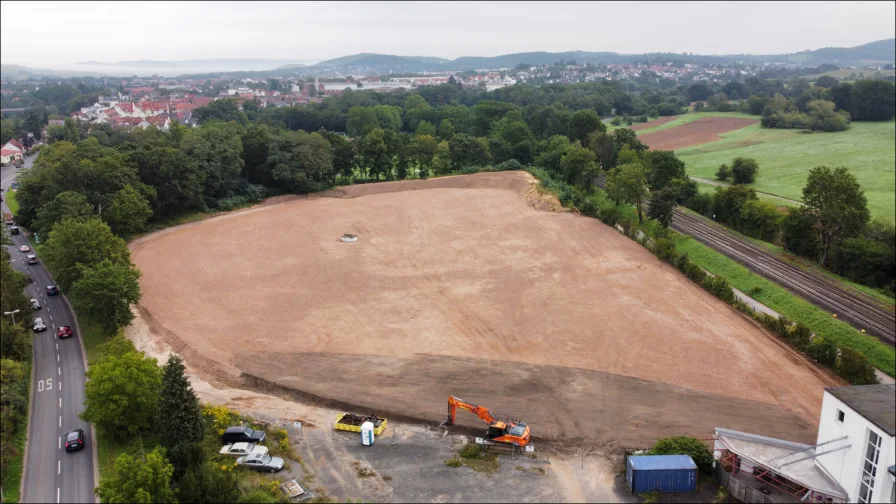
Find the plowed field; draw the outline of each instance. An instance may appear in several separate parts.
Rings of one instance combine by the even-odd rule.
[[[752,119],[725,117],[708,117],[682,125],[638,136],[639,140],[647,145],[653,150],[674,150],[711,142],[721,139],[719,135],[757,123],[757,120]]]
[[[634,242],[596,220],[550,209],[553,205],[534,188],[534,178],[523,172],[504,172],[407,182],[361,185],[190,224],[148,236],[131,244],[134,262],[143,271],[141,308],[156,334],[184,354],[189,364],[206,372],[286,387],[305,397],[436,423],[445,415],[447,397],[452,394],[530,422],[535,436],[643,446],[659,436],[684,433],[709,434],[716,425],[802,441],[812,440],[824,386],[835,383],[722,302],[708,294]],[[481,420],[461,412],[457,420],[467,428],[482,429]],[[342,243],[342,233],[358,233],[357,243]]]

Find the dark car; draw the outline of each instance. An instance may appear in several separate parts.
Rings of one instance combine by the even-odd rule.
[[[54,285],[50,285],[46,287],[46,293],[49,297],[50,296],[58,295],[59,293],[58,287]]]
[[[246,426],[240,426],[236,427],[231,427],[227,428],[221,439],[224,444],[229,444],[241,442],[258,443],[263,443],[265,437],[265,433],[259,430],[255,430]]]
[[[65,448],[66,452],[69,452],[81,450],[85,448],[85,442],[84,431],[81,429],[77,429],[67,433],[65,437]]]
[[[14,226],[10,227],[10,234],[13,235],[17,235],[21,232],[20,231],[18,226]]]

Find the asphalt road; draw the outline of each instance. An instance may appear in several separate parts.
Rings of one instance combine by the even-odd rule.
[[[33,334],[33,378],[31,400],[31,414],[28,433],[21,502],[94,502],[96,448],[90,424],[81,420],[78,415],[84,410],[84,391],[86,364],[74,316],[65,300],[60,296],[46,297],[45,286],[56,284],[42,264],[26,265],[25,256],[33,252],[20,252],[19,247],[28,244],[23,234],[11,236],[14,246],[9,248],[14,269],[29,274],[35,281],[25,289],[27,295],[38,299],[42,307],[34,316],[43,318],[48,330]],[[64,449],[64,437],[66,432],[77,428],[84,429],[87,448],[78,452],[66,453]],[[0,184],[4,193],[19,172],[12,167],[4,167],[0,176]],[[63,325],[72,326],[74,333],[73,337],[61,340],[56,338],[56,330]],[[5,200],[2,205],[2,212],[9,211]],[[34,161],[32,157],[26,161],[26,168]]]

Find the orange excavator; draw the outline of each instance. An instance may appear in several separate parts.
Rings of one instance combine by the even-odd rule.
[[[523,449],[530,441],[530,430],[526,423],[511,421],[501,421],[486,408],[465,401],[451,395],[448,399],[449,416],[441,425],[447,427],[454,425],[457,407],[472,412],[488,424],[488,429],[485,437],[488,441],[509,445],[515,445]]]

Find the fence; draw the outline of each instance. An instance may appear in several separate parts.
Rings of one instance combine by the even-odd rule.
[[[776,502],[768,496],[759,490],[751,487],[746,483],[737,479],[724,470],[721,463],[717,463],[714,472],[715,480],[728,491],[729,495],[740,502],[751,504],[763,504]]]

